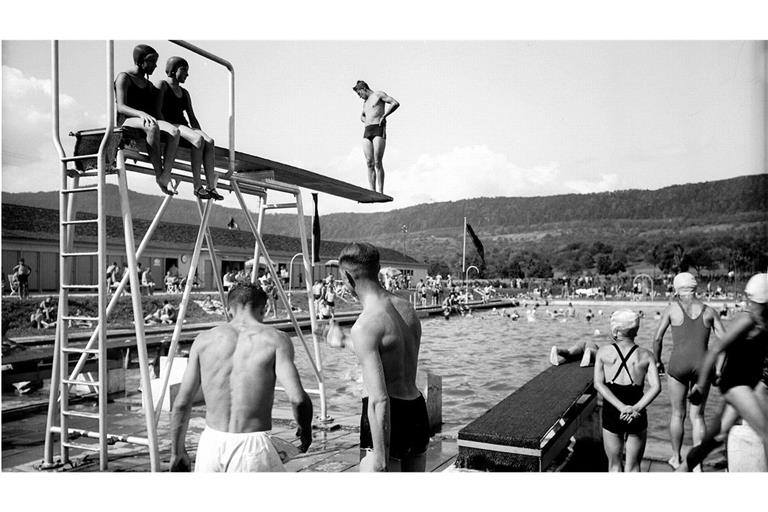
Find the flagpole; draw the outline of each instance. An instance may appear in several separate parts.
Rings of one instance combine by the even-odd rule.
[[[463,222],[463,241],[462,264],[462,275],[463,277],[466,270],[465,262],[466,258],[466,243],[467,223],[467,219],[464,215]]]

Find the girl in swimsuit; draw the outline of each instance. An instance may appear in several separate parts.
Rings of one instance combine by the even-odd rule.
[[[594,386],[603,398],[603,411],[602,415],[604,448],[609,461],[609,472],[638,472],[644,451],[647,432],[647,419],[646,408],[659,393],[661,388],[653,354],[649,351],[639,347],[634,343],[639,327],[639,315],[631,310],[618,310],[611,316],[611,330],[615,343],[604,346],[597,352],[594,374]],[[646,376],[650,385],[647,391],[643,391]],[[626,451],[626,459],[622,469],[622,451]],[[611,381],[607,380],[606,375],[612,375]]]
[[[667,329],[671,326],[673,342],[673,348],[667,373],[668,388],[671,407],[671,413],[669,426],[672,454],[668,462],[673,468],[677,468],[682,461],[681,452],[684,434],[684,422],[686,415],[686,397],[691,388],[698,380],[698,373],[708,346],[710,334],[713,329],[720,338],[725,331],[716,312],[696,298],[695,294],[697,283],[693,275],[685,271],[675,276],[673,286],[677,297],[674,302],[668,305],[661,316],[654,340],[654,351],[659,372],[664,374],[664,366],[661,359],[663,337]],[[701,443],[706,431],[704,415],[708,385],[702,403],[698,405],[690,404],[690,415],[692,427],[693,445]]]
[[[730,429],[741,416],[762,440],[766,457],[768,461],[768,406],[765,402],[760,383],[763,373],[765,359],[768,352],[768,273],[754,275],[746,285],[747,311],[736,318],[722,338],[715,342],[707,353],[700,369],[698,381],[688,396],[692,404],[701,404],[711,371],[720,352],[725,354],[725,361],[718,385],[725,400],[715,427],[707,433],[704,439],[690,450],[678,471],[688,471],[700,464],[709,453],[726,440]]]
[[[193,175],[194,194],[201,199],[208,199],[220,200],[224,199],[215,189],[214,155],[215,151],[214,140],[202,130],[193,110],[189,92],[180,85],[187,80],[189,72],[189,66],[187,61],[181,57],[173,56],[168,59],[166,66],[166,73],[167,77],[157,84],[159,102],[162,118],[177,128],[182,139],[191,146],[191,167]],[[203,187],[200,175],[201,164],[204,168],[208,187]]]
[[[135,66],[126,72],[119,73],[115,81],[115,89],[117,109],[117,125],[144,130],[146,137],[147,152],[155,172],[157,183],[162,191],[169,195],[175,195],[175,191],[169,188],[174,161],[179,141],[179,129],[161,118],[157,106],[157,90],[148,78],[154,71],[157,65],[158,53],[148,45],[141,44],[134,47],[133,56]],[[164,155],[160,150],[161,134],[165,134],[167,140]]]

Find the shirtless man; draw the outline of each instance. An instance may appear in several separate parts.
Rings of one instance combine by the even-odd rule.
[[[619,310],[612,314],[610,322],[611,331],[614,343],[601,347],[597,353],[594,371],[594,386],[603,398],[602,422],[604,447],[609,463],[609,472],[639,472],[647,435],[647,407],[662,390],[654,357],[652,352],[635,344],[635,340],[640,324],[640,316],[632,310]],[[642,390],[647,376],[650,385],[647,391]],[[622,451],[625,451],[625,461],[622,469]]]
[[[179,128],[165,121],[157,119],[158,111],[158,91],[148,78],[157,67],[158,53],[150,46],[142,44],[135,46],[133,53],[134,66],[126,72],[119,73],[115,81],[118,126],[132,127],[144,131],[146,135],[146,143],[149,157],[155,172],[157,184],[164,193],[170,195],[177,194],[169,186],[171,179],[171,174],[180,136]],[[161,133],[165,133],[168,138],[162,159],[160,152]]]
[[[171,422],[172,448],[171,471],[189,471],[192,466],[184,444],[193,400],[201,386],[206,407],[206,425],[198,444],[195,472],[234,472],[285,471],[280,457],[267,432],[273,427],[271,414],[276,379],[283,386],[292,405],[294,417],[299,426],[297,433],[301,441],[300,452],[306,452],[311,443],[312,403],[303,388],[294,361],[293,345],[287,335],[263,324],[266,294],[258,285],[247,283],[235,285],[228,295],[228,306],[233,319],[199,335],[191,347],[188,365],[173,407]]]
[[[681,452],[684,434],[684,422],[686,415],[686,396],[698,379],[698,372],[708,347],[710,334],[713,330],[718,337],[723,337],[724,331],[718,315],[714,310],[703,303],[695,296],[697,282],[694,276],[686,271],[674,276],[673,285],[677,298],[665,308],[660,318],[655,337],[653,347],[659,373],[664,373],[665,369],[661,359],[663,338],[668,328],[672,329],[673,348],[667,373],[668,390],[671,406],[671,414],[669,426],[672,454],[668,462],[673,468],[677,468],[682,461]],[[701,404],[697,405],[690,404],[693,444],[700,444],[706,432],[704,413],[709,386],[704,390],[704,398]]]
[[[383,193],[384,176],[383,157],[386,145],[386,118],[390,115],[400,106],[399,102],[384,92],[371,90],[366,82],[358,80],[353,89],[364,102],[360,119],[365,125],[363,137],[363,149],[367,164],[370,189]]]
[[[339,258],[339,266],[346,287],[360,299],[363,309],[351,330],[345,332],[331,319],[326,341],[331,347],[340,348],[351,344],[362,367],[363,383],[368,396],[363,398],[360,434],[360,471],[424,471],[430,434],[426,403],[415,383],[421,334],[421,325],[414,309],[408,301],[384,290],[378,280],[380,266],[378,249],[367,243],[352,243],[343,249]]]

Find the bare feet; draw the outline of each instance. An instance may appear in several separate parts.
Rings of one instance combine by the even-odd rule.
[[[165,181],[161,178],[156,178],[156,182],[163,193],[173,196],[173,195],[177,195],[177,192],[170,187],[170,183],[171,185],[170,179],[167,181]]]
[[[677,470],[680,466],[682,462],[682,461],[681,457],[673,455],[668,459],[667,463],[674,469]]]

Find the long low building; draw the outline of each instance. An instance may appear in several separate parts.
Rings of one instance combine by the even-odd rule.
[[[2,204],[2,262],[4,289],[8,290],[8,275],[21,257],[32,270],[29,280],[30,292],[42,292],[59,290],[59,211],[11,204]],[[171,223],[160,223],[140,260],[143,268],[150,267],[158,290],[163,288],[163,276],[175,266],[181,276],[187,276],[198,229],[197,225]],[[250,231],[210,227],[221,276],[225,272],[244,268],[245,262],[253,258],[255,238]],[[300,257],[295,258],[291,269],[288,268],[294,256],[302,251],[299,238],[270,234],[262,234],[268,253],[279,271],[285,269],[292,273],[291,280],[294,287],[303,287],[305,278]],[[397,268],[417,281],[426,276],[427,265],[394,250],[379,247],[382,267]],[[107,258],[109,264],[116,262],[120,267],[126,262],[123,225],[121,217],[107,216]],[[338,257],[345,243],[322,240],[320,247],[321,262],[315,266],[313,280],[331,273],[338,277],[338,269],[323,263]],[[76,258],[71,283],[88,284],[97,283],[99,270],[96,256]],[[91,224],[76,225],[75,251],[95,251],[97,238],[96,226]],[[215,290],[212,263],[207,251],[204,247],[198,267],[198,281],[204,290]],[[133,219],[134,238],[137,247],[150,225],[149,220]],[[95,218],[93,214],[78,212],[77,219]]]

